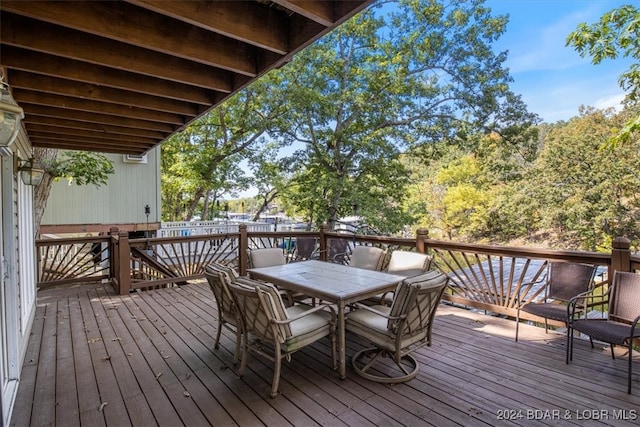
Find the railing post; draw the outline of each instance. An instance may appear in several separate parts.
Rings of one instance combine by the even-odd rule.
[[[416,233],[416,248],[417,252],[423,253],[427,253],[427,249],[425,246],[424,240],[429,238],[429,234],[428,229],[424,228],[419,228]]]
[[[117,241],[117,236],[120,230],[116,227],[111,227],[109,233],[108,233],[110,237],[108,254],[109,258],[109,279],[113,284],[113,279],[117,279],[118,260],[116,250],[117,246],[115,242]]]
[[[242,277],[247,274],[248,258],[248,243],[247,224],[239,224],[239,230],[240,236],[238,244],[239,252],[238,256],[239,260],[239,273]]]
[[[612,243],[611,262],[610,271],[608,272],[610,281],[613,275],[613,271],[622,271],[627,272],[631,271],[630,252],[630,240],[624,237],[616,237]]]
[[[128,233],[123,231],[118,233],[118,255],[119,261],[118,266],[119,266],[117,274],[119,286],[119,294],[124,295],[129,294],[131,287],[131,267],[130,246],[128,237]]]
[[[328,228],[327,224],[323,224],[320,226],[319,235],[319,246],[320,244],[319,253],[319,257],[321,261],[327,261],[327,239],[326,234],[325,234],[328,229]]]

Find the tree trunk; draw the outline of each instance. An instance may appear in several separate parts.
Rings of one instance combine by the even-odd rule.
[[[41,222],[47,203],[48,198],[50,193],[50,189],[54,178],[50,172],[48,167],[52,161],[56,159],[58,153],[57,149],[34,147],[34,160],[42,166],[45,172],[41,183],[35,187],[34,192],[33,209],[34,231],[34,236],[36,239],[39,235],[39,230]]]

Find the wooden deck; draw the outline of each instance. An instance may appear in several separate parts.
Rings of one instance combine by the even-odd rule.
[[[205,282],[176,288],[142,292],[120,297],[104,286],[88,285],[39,292],[37,312],[11,425],[20,426],[141,426],[145,425],[186,426],[286,426],[336,426],[407,425],[411,426],[580,425],[637,426],[640,422],[640,357],[635,361],[634,396],[626,393],[626,357],[622,349],[617,350],[620,357],[613,361],[608,348],[591,349],[588,341],[575,341],[574,363],[565,365],[565,336],[557,333],[545,334],[542,328],[522,325],[519,343],[514,342],[514,322],[441,304],[434,326],[433,346],[419,350],[420,372],[412,382],[389,387],[362,379],[349,368],[347,379],[342,380],[331,370],[328,343],[323,341],[293,355],[293,362],[284,365],[280,387],[281,395],[274,399],[268,398],[273,365],[262,357],[250,356],[247,373],[238,379],[232,366],[233,339],[224,334],[220,350],[213,350],[217,315],[211,293]],[[366,344],[348,335],[348,357]]]

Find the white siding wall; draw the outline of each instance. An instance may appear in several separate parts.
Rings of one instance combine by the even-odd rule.
[[[21,342],[23,346],[20,353],[25,354],[31,323],[34,315],[36,304],[35,249],[33,219],[33,187],[24,185],[20,179],[17,179],[18,189],[18,233],[19,245],[18,249],[19,265],[20,300],[20,335],[25,338]]]
[[[110,176],[108,185],[97,188],[92,185],[79,186],[74,184],[69,185],[67,181],[62,179],[53,183],[43,218],[42,224],[51,225],[78,224],[107,224],[130,223],[145,223],[147,219],[143,208],[148,204],[151,208],[151,213],[148,218],[149,222],[159,222],[160,200],[160,146],[147,153],[147,164],[137,163],[124,163],[123,155],[113,154],[106,154],[114,163],[115,173]]]

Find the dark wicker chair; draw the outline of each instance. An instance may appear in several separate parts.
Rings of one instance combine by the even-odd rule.
[[[296,240],[295,250],[295,254],[294,261],[317,259],[319,258],[318,245],[318,238],[314,237],[297,237]]]
[[[352,362],[354,369],[360,376],[377,382],[394,383],[409,381],[417,375],[419,368],[418,361],[410,354],[421,346],[431,346],[432,326],[436,311],[448,281],[445,275],[435,270],[424,274],[405,279],[398,285],[391,307],[380,305],[370,307],[362,304],[354,304],[358,308],[349,314],[346,321],[346,330],[370,341],[375,346],[359,351],[353,355]],[[384,360],[391,360],[394,364],[385,364]]]
[[[567,349],[566,364],[572,360],[573,352],[573,342],[574,330],[589,336],[592,348],[594,339],[611,345],[612,358],[615,358],[614,345],[628,345],[628,393],[631,394],[632,374],[632,360],[634,340],[640,338],[640,328],[638,324],[640,320],[640,274],[629,272],[615,271],[612,283],[605,295],[599,296],[588,293],[574,297],[570,302],[567,341]],[[607,318],[588,318],[584,312],[585,308],[601,304],[608,304]]]
[[[567,304],[574,296],[589,291],[592,287],[596,269],[595,265],[567,262],[549,262],[547,279],[544,288],[544,298],[537,302],[526,302],[521,304],[523,297],[518,300],[516,323],[515,341],[518,341],[518,337],[521,311],[544,318],[545,324],[545,331],[548,331],[548,320],[563,322],[566,326],[568,313]]]

